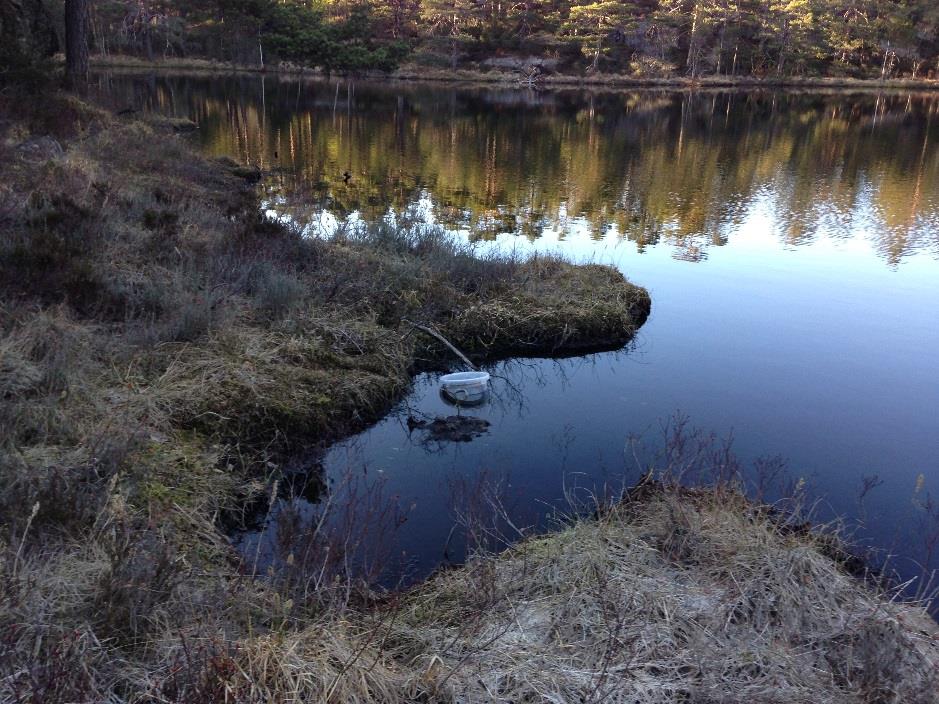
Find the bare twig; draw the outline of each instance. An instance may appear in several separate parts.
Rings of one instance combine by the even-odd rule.
[[[444,344],[467,364],[474,372],[479,368],[462,352],[454,345],[450,342],[441,334],[435,330],[427,326],[413,322],[407,319],[402,319],[402,321],[421,331],[425,332]]]

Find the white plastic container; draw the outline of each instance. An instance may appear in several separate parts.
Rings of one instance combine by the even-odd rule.
[[[455,401],[470,403],[483,399],[487,393],[490,378],[490,374],[486,372],[477,372],[460,372],[444,375],[440,379],[443,392]]]

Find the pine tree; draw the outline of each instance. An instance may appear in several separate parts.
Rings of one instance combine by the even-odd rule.
[[[66,85],[72,89],[80,89],[87,84],[89,76],[89,57],[88,34],[90,20],[89,15],[89,0],[66,0],[64,9],[66,41]]]

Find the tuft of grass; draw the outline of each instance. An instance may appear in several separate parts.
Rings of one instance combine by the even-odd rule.
[[[617,271],[608,267],[595,265],[573,266],[565,262],[536,258],[519,266],[519,275],[524,277],[524,284],[512,292],[511,298],[481,302],[458,311],[446,324],[445,329],[469,350],[480,355],[527,355],[564,354],[623,346],[633,335],[651,311],[651,301],[646,291],[631,284]],[[585,297],[583,291],[604,290],[604,297]]]
[[[282,319],[304,298],[306,293],[304,285],[298,277],[289,272],[276,269],[267,262],[252,273],[249,285],[249,292],[254,298],[261,313],[269,319],[274,321]]]
[[[407,598],[398,645],[418,668],[430,673],[429,690],[441,701],[762,701],[797,702],[936,701],[937,630],[920,610],[881,599],[823,555],[810,536],[788,536],[744,499],[720,492],[687,493],[666,487],[637,501],[614,505],[597,519],[581,520],[559,533],[531,539],[497,557],[478,557],[463,569],[442,574]]]
[[[377,419],[407,385],[406,358],[397,336],[381,327],[358,325],[350,329],[344,322],[325,320],[322,325],[308,324],[301,330],[269,332],[244,329],[217,336],[202,349],[183,349],[161,378],[156,392],[178,424],[233,441],[265,443],[298,437],[323,441],[341,434],[356,420]]]
[[[161,607],[168,601],[185,574],[185,570],[179,567],[173,545],[152,530],[136,530],[125,524],[117,524],[101,543],[106,553],[107,567],[100,575],[91,601],[90,610],[96,617],[94,624],[95,632],[106,638],[113,638],[130,645],[145,642],[159,615]]]

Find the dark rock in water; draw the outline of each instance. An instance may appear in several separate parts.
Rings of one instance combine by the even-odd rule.
[[[457,416],[439,417],[431,421],[422,420],[409,416],[407,420],[407,426],[410,432],[418,428],[426,433],[425,442],[468,442],[485,434],[490,427],[490,423],[484,419],[468,416]]]

